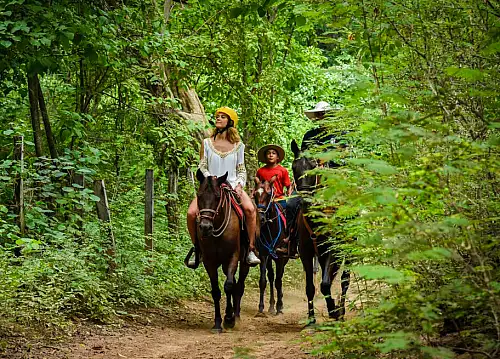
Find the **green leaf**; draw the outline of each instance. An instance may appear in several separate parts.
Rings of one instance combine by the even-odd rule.
[[[11,33],[14,33],[20,30],[26,32],[24,33],[28,33],[30,29],[27,25],[27,23],[23,21],[16,23],[14,27],[11,29]]]
[[[304,16],[300,15],[301,16],[297,16],[295,20],[296,25],[299,27],[306,25],[307,20]]]
[[[10,47],[12,44],[13,43],[7,40],[1,40],[0,43],[0,45],[6,48]]]
[[[404,350],[408,348],[411,343],[414,339],[411,334],[399,331],[399,332],[387,334],[383,343],[376,343],[375,345],[383,354],[388,353],[394,350]]]
[[[446,217],[442,222],[444,224],[448,226],[468,226],[470,223],[468,219],[462,217],[456,216],[448,216],[450,217]]]
[[[92,201],[99,202],[100,200],[101,199],[97,196],[93,194],[92,193],[89,197]]]
[[[63,187],[62,190],[66,192],[74,192],[74,189],[71,187]]]
[[[421,251],[414,251],[407,254],[408,259],[413,260],[424,260],[439,261],[451,258],[452,254],[448,249],[439,247],[435,247],[429,250]]]
[[[388,283],[393,284],[402,283],[405,279],[405,275],[399,271],[393,268],[387,266],[377,265],[363,265],[361,266],[355,266],[351,269],[356,272],[362,277],[367,279],[371,279],[382,280]]]
[[[369,164],[365,167],[369,170],[378,173],[382,175],[391,175],[397,173],[397,172],[396,168],[382,161],[378,162]]]
[[[480,70],[476,69],[464,68],[450,67],[445,70],[446,74],[447,74],[453,77],[456,77],[471,81],[475,81],[480,80],[484,77],[485,73]]]
[[[236,18],[242,14],[244,10],[244,7],[235,7],[230,10],[230,18]]]

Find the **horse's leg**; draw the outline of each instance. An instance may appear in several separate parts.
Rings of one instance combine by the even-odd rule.
[[[341,277],[341,284],[342,292],[340,300],[339,309],[339,317],[342,321],[343,320],[345,313],[345,306],[346,294],[350,285],[350,271],[347,269],[343,269],[343,271]]]
[[[276,314],[275,306],[274,285],[275,275],[274,271],[273,264],[274,261],[270,258],[267,263],[267,267],[268,273],[267,271],[270,288],[270,296],[269,307],[268,312],[272,314]]]
[[[225,328],[233,328],[235,324],[235,317],[233,305],[233,297],[236,285],[234,276],[238,266],[238,257],[235,253],[227,265],[223,265],[223,270],[226,276],[226,280],[224,284],[224,289],[226,296],[226,310],[223,324]]]
[[[260,278],[259,283],[260,293],[259,312],[263,314],[264,308],[264,302],[265,292],[267,284],[266,277],[266,270],[267,262],[269,259],[269,255],[262,255],[261,253],[260,260],[261,258],[260,269]]]
[[[211,292],[214,303],[215,314],[214,325],[212,330],[219,333],[222,332],[222,319],[220,310],[220,306],[221,292],[219,286],[218,279],[217,266],[209,266],[205,264],[206,269],[210,279],[211,285]]]
[[[244,293],[245,287],[245,280],[249,272],[250,267],[246,262],[246,260],[242,260],[240,264],[238,279],[237,284],[233,292],[235,317],[238,319],[240,318],[241,302],[242,297]]]
[[[335,301],[331,294],[331,288],[332,282],[338,270],[338,265],[333,259],[332,252],[326,248],[326,253],[322,253],[319,258],[319,260],[322,270],[321,292],[325,298],[327,306],[329,317],[337,319],[338,315],[336,311]]]
[[[277,293],[277,297],[276,312],[278,314],[283,313],[283,295],[282,280],[284,273],[284,269],[288,260],[286,259],[281,259],[276,262],[276,277],[275,284]]]
[[[300,255],[303,266],[306,276],[306,293],[308,301],[308,324],[313,324],[316,322],[315,317],[313,299],[314,301],[315,290],[313,274],[313,264],[314,252],[306,253],[303,249]]]

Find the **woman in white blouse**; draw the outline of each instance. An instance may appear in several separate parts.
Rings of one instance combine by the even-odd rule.
[[[205,177],[210,176],[223,176],[227,171],[228,175],[227,180],[240,197],[242,206],[245,213],[247,229],[249,234],[249,252],[247,258],[247,262],[251,265],[256,265],[261,262],[254,253],[255,247],[256,223],[256,210],[252,201],[248,195],[243,189],[246,183],[246,171],[244,161],[244,150],[245,146],[241,141],[239,134],[236,128],[238,117],[236,111],[228,107],[220,107],[215,114],[216,118],[215,127],[211,137],[203,140],[200,152],[200,162],[199,167]],[[191,203],[188,209],[187,216],[187,225],[191,240],[194,245],[196,236],[196,219],[199,210],[196,197]],[[194,259],[190,259],[189,264],[190,266],[194,265]]]

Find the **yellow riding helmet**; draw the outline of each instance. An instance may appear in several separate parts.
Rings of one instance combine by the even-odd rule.
[[[238,122],[238,116],[236,111],[228,107],[224,106],[225,107],[221,107],[216,110],[215,115],[216,115],[219,113],[223,113],[229,116],[229,117],[233,122],[233,126],[236,127]]]

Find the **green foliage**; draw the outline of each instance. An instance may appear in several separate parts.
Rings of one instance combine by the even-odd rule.
[[[498,112],[498,60],[496,52],[488,52],[489,44],[497,42],[499,21],[484,4],[462,1],[450,7],[444,2],[411,4],[407,2],[382,3],[367,1],[349,8],[339,8],[333,3],[324,3],[326,16],[354,19],[341,30],[333,30],[338,24],[329,22],[328,27],[338,34],[330,53],[333,58],[356,53],[371,78],[359,76],[359,84],[343,93],[344,108],[334,113],[327,121],[336,131],[349,130],[344,136],[349,146],[318,155],[320,159],[344,161],[343,168],[318,170],[326,186],[316,197],[318,209],[333,206],[337,211],[321,218],[325,232],[331,233],[350,261],[361,293],[353,305],[361,312],[354,319],[327,328],[318,339],[323,345],[317,351],[338,358],[363,357],[369,358],[391,353],[392,357],[454,357],[453,347],[482,352],[494,358],[500,351],[498,344],[500,306],[495,296],[499,270],[500,254],[498,243],[498,174],[500,166],[495,119]]]
[[[345,164],[337,169],[317,169],[325,186],[315,198],[320,221],[346,255],[361,294],[353,307],[360,312],[347,322],[324,327],[318,353],[337,357],[452,357],[451,346],[498,355],[500,282],[498,237],[500,160],[498,154],[500,8],[493,2],[364,1],[359,3],[320,0],[212,1],[176,3],[169,13],[156,1],[90,2],[13,0],[0,5],[0,203],[0,316],[26,324],[65,325],[72,316],[107,321],[123,306],[158,305],[206,290],[207,281],[202,271],[190,272],[181,264],[190,242],[178,225],[195,190],[187,171],[196,164],[200,134],[205,130],[203,108],[196,102],[199,97],[208,114],[223,104],[237,108],[241,117],[239,128],[248,150],[247,165],[250,176],[257,163],[251,154],[262,144],[273,142],[287,147],[292,138],[299,139],[310,124],[301,111],[322,99],[338,106],[323,123],[332,133],[341,134],[347,146],[315,154],[321,159]],[[46,159],[48,122],[41,126],[42,157],[35,157],[34,130],[27,78],[38,77],[59,158]],[[155,169],[155,251],[146,253],[142,231],[144,170]],[[111,259],[106,231],[94,217],[95,195],[88,184],[94,179],[104,179],[109,197],[116,251]],[[12,202],[16,177],[25,179],[25,234],[20,232]],[[12,156],[12,139],[24,134],[26,148],[23,172]],[[74,174],[84,174],[87,186],[80,186],[73,182]],[[109,272],[110,259],[117,266]]]

